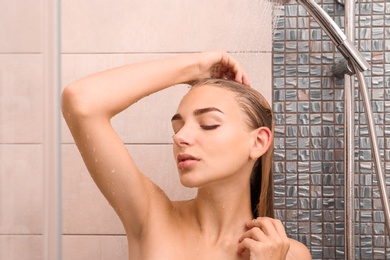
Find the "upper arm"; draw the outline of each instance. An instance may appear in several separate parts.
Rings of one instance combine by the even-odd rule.
[[[153,192],[154,189],[158,189],[146,176],[142,174],[135,164],[123,143],[113,128],[108,117],[101,115],[90,115],[81,108],[74,108],[75,104],[72,104],[74,97],[65,91],[63,95],[63,104],[64,116],[78,148],[87,167],[90,174],[100,190],[115,210],[120,218],[125,228],[128,235],[139,236],[149,212],[152,194],[162,194]],[[162,196],[152,199],[163,200],[167,200]]]
[[[293,239],[289,239],[290,241],[290,246],[286,259],[291,260],[311,260],[312,258],[310,253],[307,247],[302,243],[298,241]]]

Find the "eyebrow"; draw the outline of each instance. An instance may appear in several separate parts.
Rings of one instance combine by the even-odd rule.
[[[205,107],[207,108],[202,108],[194,110],[193,114],[194,116],[198,116],[203,114],[216,111],[216,112],[220,112],[220,113],[224,114],[220,109],[213,107]],[[172,118],[171,121],[177,120],[181,120],[182,118],[183,117],[179,114],[175,114]]]

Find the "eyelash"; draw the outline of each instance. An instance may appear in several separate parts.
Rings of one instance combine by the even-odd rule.
[[[213,130],[219,127],[221,125],[200,125],[200,126],[202,129],[207,131],[208,130]],[[178,133],[176,132],[174,132],[172,137]]]
[[[205,130],[212,130],[217,128],[221,125],[201,125],[201,128]]]

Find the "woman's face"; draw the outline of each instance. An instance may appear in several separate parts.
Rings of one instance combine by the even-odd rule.
[[[253,166],[254,161],[250,157],[250,153],[254,138],[254,131],[249,129],[245,122],[246,117],[236,100],[234,92],[218,87],[205,85],[196,87],[190,90],[183,98],[178,108],[177,112],[172,118],[172,124],[174,132],[174,155],[176,160],[181,182],[184,186],[191,187],[200,187],[218,181],[237,180],[237,178],[248,178]]]

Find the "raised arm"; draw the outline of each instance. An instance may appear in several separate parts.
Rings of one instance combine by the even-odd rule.
[[[127,65],[94,74],[69,85],[64,90],[62,96],[63,114],[77,146],[92,177],[101,191],[116,211],[124,225],[128,235],[139,237],[146,219],[151,209],[151,200],[169,200],[161,197],[161,193],[152,191],[158,188],[138,170],[124,145],[110,124],[110,120],[113,116],[127,108],[141,98],[175,84],[188,83],[207,77],[231,78],[249,85],[248,79],[238,63],[226,53],[221,51],[203,53],[185,54],[166,59],[150,61]]]

